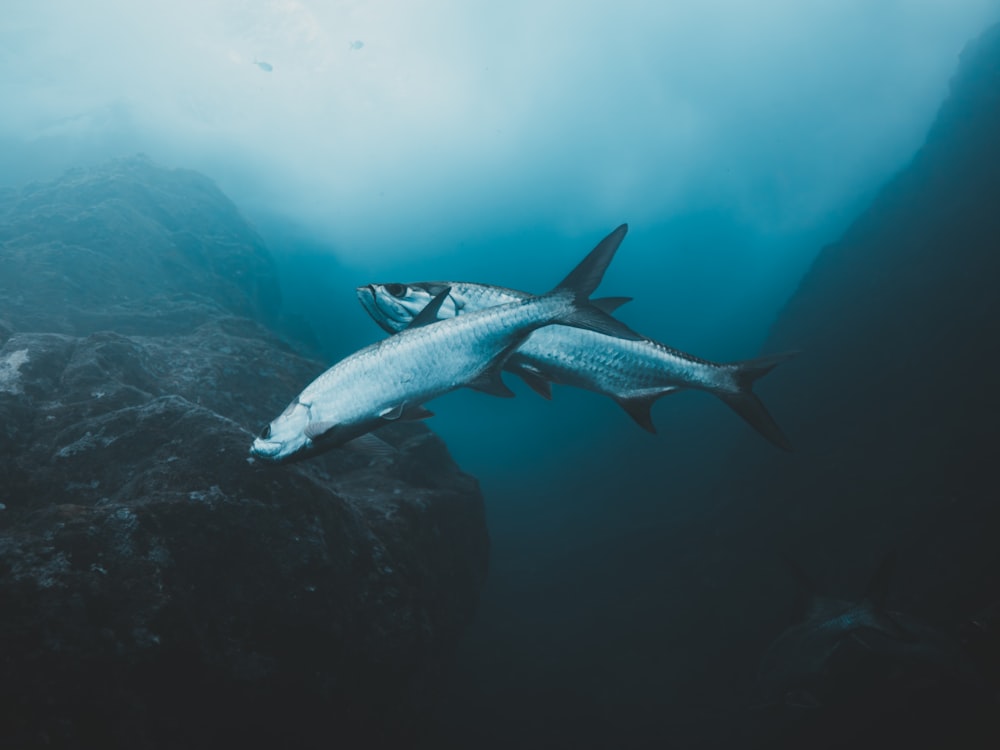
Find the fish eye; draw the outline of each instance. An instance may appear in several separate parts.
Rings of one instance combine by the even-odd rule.
[[[396,283],[385,284],[385,290],[392,296],[398,298],[402,298],[406,296],[408,289],[405,285]]]
[[[264,427],[260,434],[260,438],[265,440],[270,438],[271,434],[271,425],[269,424]]]

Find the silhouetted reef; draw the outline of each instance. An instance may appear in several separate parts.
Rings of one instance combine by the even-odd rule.
[[[947,98],[920,152],[888,184],[840,240],[823,251],[773,327],[766,349],[801,348],[804,354],[766,382],[767,398],[798,440],[800,459],[772,475],[788,502],[822,502],[824,497],[856,509],[856,514],[838,513],[852,535],[863,534],[866,527],[884,535],[935,509],[942,517],[981,512],[994,523],[997,494],[993,468],[998,447],[1000,400],[995,378],[1000,359],[1000,122],[1000,26],[995,26],[967,47]],[[979,555],[982,566],[995,569],[1000,560],[1000,549],[983,537],[969,548],[952,550],[962,556]],[[948,531],[927,517],[926,543]],[[987,528],[962,522],[962,533],[986,533]],[[808,485],[791,486],[789,475]]]
[[[22,748],[309,747],[411,731],[421,703],[433,695],[435,676],[475,611],[489,547],[477,481],[458,470],[442,442],[420,424],[397,425],[383,430],[399,457],[378,461],[339,450],[297,466],[272,467],[248,460],[253,433],[326,366],[303,357],[267,326],[280,319],[279,292],[272,261],[257,234],[210,181],[191,171],[163,169],[139,156],[69,173],[61,179],[0,194],[0,568],[0,746]]]
[[[824,248],[773,326],[764,351],[801,350],[801,355],[762,382],[758,389],[796,445],[793,456],[753,454],[742,445],[731,445],[732,469],[715,492],[733,498],[718,510],[723,528],[715,544],[741,557],[729,585],[733,608],[758,606],[761,570],[747,564],[754,559],[776,571],[782,555],[795,559],[827,586],[844,592],[861,584],[876,561],[891,551],[899,554],[889,596],[892,607],[924,617],[965,643],[993,691],[1000,689],[1000,625],[995,614],[1000,595],[1000,503],[995,470],[1000,441],[1000,209],[1000,24],[966,46],[946,99],[920,151],[881,191],[838,242]],[[928,687],[908,696],[897,684],[850,710],[799,714],[798,721],[750,741],[762,747],[996,747],[1000,736],[994,696],[980,696],[982,703],[951,703]],[[770,622],[747,623],[747,636],[762,646],[780,630],[777,605]]]

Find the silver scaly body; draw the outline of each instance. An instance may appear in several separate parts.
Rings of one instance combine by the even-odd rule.
[[[776,445],[787,449],[789,444],[762,405],[749,390],[750,383],[790,355],[781,355],[748,362],[718,363],[699,358],[649,339],[629,340],[611,337],[595,331],[553,325],[533,332],[507,361],[505,369],[520,376],[536,390],[547,396],[547,383],[567,385],[603,394],[615,399],[645,430],[654,431],[649,409],[656,399],[681,389],[698,389],[710,392],[722,399]],[[423,282],[408,284],[374,284],[357,288],[359,300],[376,322],[390,333],[401,330],[444,288],[451,289],[437,315],[443,319],[463,315],[530,297],[524,292],[491,285],[467,282]]]
[[[697,388],[712,390],[729,387],[735,390],[731,383],[731,368],[692,356],[649,339],[635,340],[616,339],[597,332],[556,325],[533,332],[508,361],[507,369],[516,373],[523,367],[536,370],[552,383],[572,386],[619,398],[629,398],[664,389]],[[435,282],[430,284],[406,284],[404,297],[394,297],[387,289],[398,285],[375,284],[358,289],[359,298],[372,317],[391,333],[401,331],[434,298],[431,289],[448,286],[451,290],[439,313],[442,318],[468,313],[525,299],[531,295],[502,287],[464,282]]]
[[[408,328],[397,335],[364,348],[337,363],[308,385],[251,445],[252,455],[275,463],[297,459],[343,445],[397,419],[419,419],[430,415],[421,404],[465,385],[500,396],[513,395],[499,377],[502,364],[533,330],[557,321],[636,338],[629,329],[586,301],[598,284],[627,230],[624,224],[609,235],[551,292],[436,322],[437,313],[449,294],[446,288],[428,303],[424,315],[414,315]]]

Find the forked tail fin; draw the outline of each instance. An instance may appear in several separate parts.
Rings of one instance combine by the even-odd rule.
[[[768,373],[778,365],[794,356],[798,352],[787,352],[729,364],[732,381],[731,388],[713,391],[717,396],[774,445],[786,451],[792,451],[791,444],[759,398],[752,391],[753,383]]]

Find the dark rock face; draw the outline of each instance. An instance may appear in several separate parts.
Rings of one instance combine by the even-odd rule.
[[[0,745],[7,747],[325,747],[358,734],[373,741],[409,726],[421,696],[475,610],[489,548],[477,482],[459,471],[438,439],[420,425],[395,425],[382,436],[400,450],[395,459],[376,461],[341,450],[292,467],[263,466],[247,457],[252,434],[325,367],[298,355],[256,320],[273,319],[277,288],[267,253],[236,211],[207,180],[191,173],[163,170],[137,158],[74,174],[53,184],[6,195],[0,209],[0,311],[0,502]]]
[[[1000,142],[1000,29],[997,25],[967,47],[948,98],[924,144],[909,166],[896,176],[837,244],[825,248],[772,330],[767,350],[800,347],[805,353],[766,384],[775,394],[775,410],[790,414],[788,431],[802,435],[800,471],[821,495],[845,499],[865,479],[870,488],[851,500],[869,519],[888,510],[912,519],[933,504],[957,498],[961,509],[972,511],[972,505],[996,506],[993,473],[1000,399],[995,380],[1000,354]],[[992,551],[981,562],[1000,563]]]
[[[0,292],[4,299],[4,317],[18,329],[84,333],[112,328],[121,333],[163,332],[170,323],[183,328],[200,319],[189,309],[179,309],[179,297],[190,303],[196,301],[239,315],[266,320],[277,309],[280,296],[272,262],[259,237],[240,216],[235,206],[205,177],[190,171],[160,169],[141,156],[90,170],[74,170],[55,183],[33,185],[0,196],[0,241],[5,249],[0,259]]]
[[[802,350],[802,355],[761,382],[760,391],[797,445],[793,457],[771,456],[750,466],[735,459],[731,485],[741,498],[726,509],[734,547],[746,547],[750,537],[758,548],[783,551],[846,589],[849,581],[865,580],[865,568],[892,550],[900,554],[889,604],[933,623],[957,638],[978,613],[1000,599],[1000,546],[996,542],[1000,516],[995,474],[1000,404],[997,375],[1000,363],[1000,37],[998,25],[967,46],[945,102],[922,150],[881,192],[838,243],[825,248],[775,324],[764,351]],[[996,747],[1000,739],[994,695],[956,700],[947,688],[920,685],[916,699],[896,685],[879,684],[876,698],[836,712],[814,712],[761,745],[768,747],[906,746],[911,747]],[[1000,631],[974,626],[981,642],[968,650],[987,682],[1000,673],[995,657]],[[858,683],[858,694],[872,696],[872,685]]]

